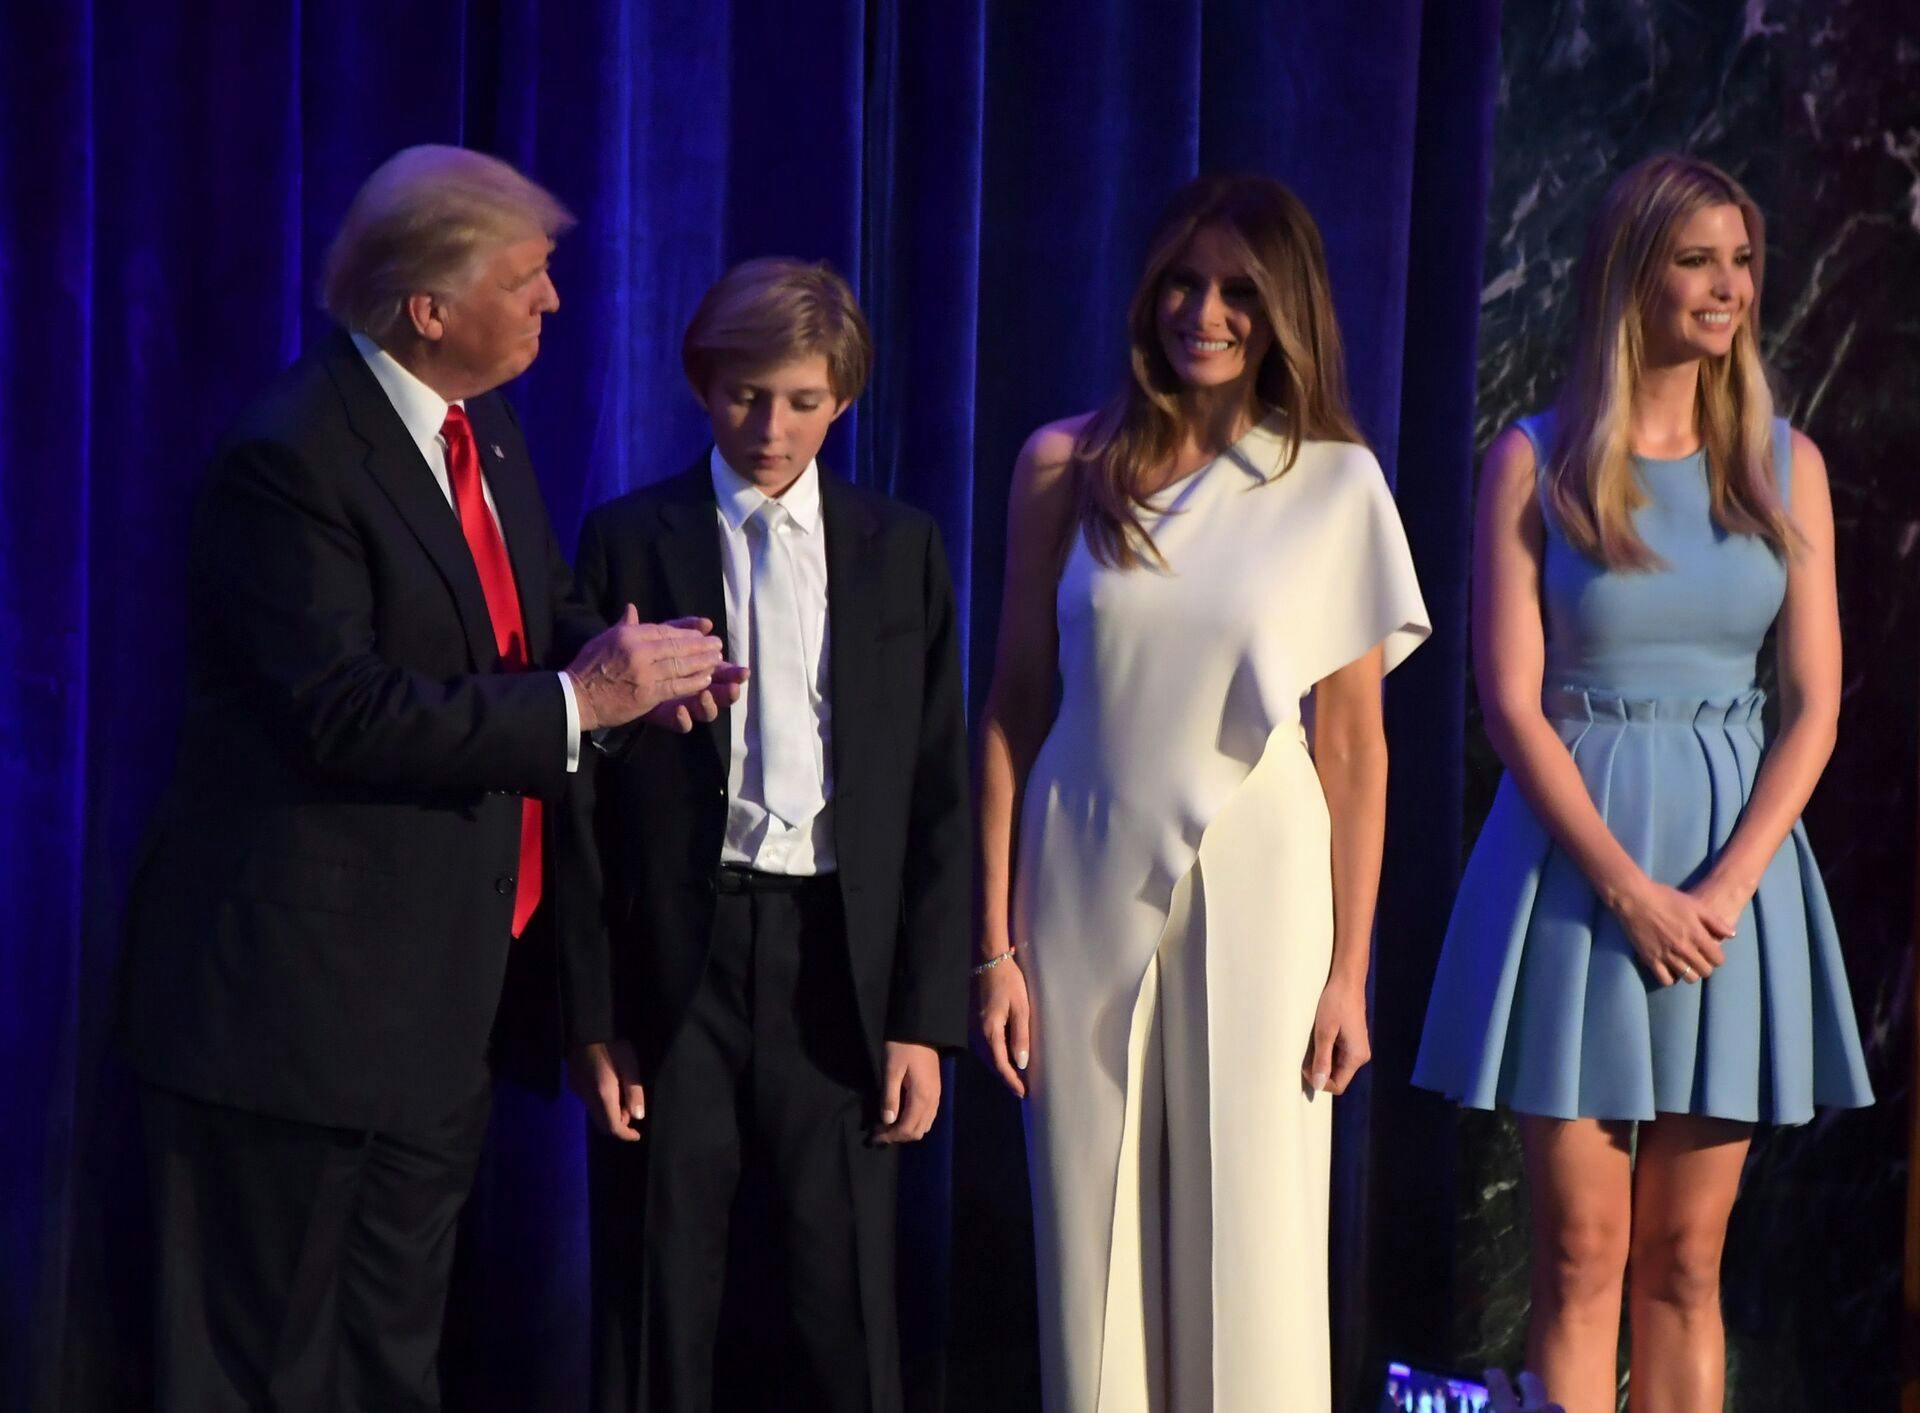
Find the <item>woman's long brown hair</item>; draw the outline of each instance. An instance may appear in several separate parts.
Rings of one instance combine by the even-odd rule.
[[[1282,471],[1292,468],[1304,440],[1363,441],[1348,406],[1342,350],[1320,232],[1306,207],[1279,181],[1260,175],[1218,174],[1199,177],[1174,194],[1154,231],[1145,268],[1128,309],[1129,378],[1080,431],[1073,453],[1080,522],[1092,554],[1099,563],[1128,569],[1148,561],[1165,564],[1140,516],[1150,478],[1168,465],[1184,432],[1179,397],[1183,387],[1163,349],[1157,324],[1163,282],[1198,230],[1215,228],[1239,248],[1273,338],[1248,388],[1253,416],[1281,415],[1286,448]]]

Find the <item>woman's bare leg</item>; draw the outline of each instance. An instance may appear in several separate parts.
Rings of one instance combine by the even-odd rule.
[[[1618,1333],[1623,1283],[1632,1228],[1633,1181],[1629,1123],[1585,1119],[1568,1121],[1520,1114],[1531,1217],[1531,1313],[1528,1336],[1528,1364],[1544,1381],[1549,1397],[1571,1413],[1612,1413],[1616,1406]]]
[[[1668,1114],[1641,1126],[1635,1175],[1629,1289],[1631,1332],[1631,1406],[1635,1413],[1720,1413],[1724,1402],[1725,1342],[1720,1303],[1720,1268],[1728,1221],[1751,1138],[1751,1125],[1689,1115]]]

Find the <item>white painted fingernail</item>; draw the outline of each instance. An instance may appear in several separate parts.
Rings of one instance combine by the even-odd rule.
[[[1315,1089],[1324,1090],[1327,1086],[1330,1077],[1327,1072],[1316,1072],[1312,1077],[1312,1084]]]
[[[1016,1053],[1015,1062],[1018,1069],[1025,1070],[1028,1064],[1028,1052],[1023,1050]]]
[[[882,1112],[883,1123],[890,1124],[895,1122],[897,1114],[896,1110],[886,1110]]]

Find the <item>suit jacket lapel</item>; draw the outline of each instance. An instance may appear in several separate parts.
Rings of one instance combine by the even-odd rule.
[[[500,424],[505,418],[497,396],[492,394],[467,400],[483,472],[492,494],[516,580],[531,664],[544,663],[549,648],[552,630],[552,610],[547,573],[547,521],[538,483],[530,465],[508,449],[517,446],[517,439],[504,434]]]
[[[861,757],[856,745],[869,736],[866,728],[872,706],[872,644],[877,632],[879,609],[879,565],[869,546],[878,524],[870,510],[859,501],[850,485],[821,467],[820,476],[828,571],[828,621],[833,767],[836,795],[855,778]]]
[[[669,495],[659,506],[664,532],[659,543],[660,562],[672,601],[684,616],[700,616],[712,621],[714,634],[727,644],[728,630],[717,505],[707,456],[703,454],[690,468],[668,484]],[[722,710],[706,728],[724,773],[731,758],[731,708]]]
[[[389,497],[447,584],[459,611],[473,667],[478,671],[497,663],[498,651],[479,578],[456,515],[395,410],[348,336],[341,332],[325,355],[329,371],[342,397],[350,427],[366,446],[365,466]]]

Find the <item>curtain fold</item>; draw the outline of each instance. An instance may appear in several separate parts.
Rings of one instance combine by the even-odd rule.
[[[0,649],[7,667],[0,679],[0,832],[0,888],[11,902],[7,939],[0,952],[0,1273],[0,1397],[22,1398],[36,1373],[28,1351],[60,1339],[68,1300],[70,1227],[65,1175],[71,1170],[74,1118],[70,1103],[78,1016],[82,895],[76,856],[87,813],[84,743],[87,735],[87,663],[73,631],[88,599],[88,447],[95,149],[90,126],[92,8],[86,4],[0,16],[0,133],[37,135],[37,141],[0,140],[0,301],[9,312],[5,327],[31,311],[37,335],[0,339]]]
[[[1411,1354],[1451,1350],[1450,1300],[1434,1298],[1454,1285],[1455,1111],[1449,1103],[1409,1084],[1428,997],[1462,860],[1458,824],[1462,816],[1477,330],[1486,203],[1492,167],[1493,93],[1499,84],[1498,0],[1474,0],[1427,11],[1420,39],[1420,93],[1412,144],[1407,276],[1399,354],[1396,494],[1434,626],[1431,641],[1393,676],[1387,700],[1387,729],[1395,747],[1389,792],[1387,837],[1375,959],[1373,1109],[1365,1156],[1375,1239],[1366,1255],[1373,1328],[1384,1348]]]
[[[860,289],[880,350],[871,390],[828,442],[833,465],[928,508],[943,528],[962,607],[974,700],[984,688],[998,618],[1007,476],[1031,428],[1104,399],[1123,369],[1122,321],[1151,223],[1171,189],[1201,169],[1263,169],[1296,187],[1325,230],[1358,412],[1399,491],[1436,623],[1436,641],[1390,684],[1397,819],[1457,818],[1471,384],[1496,3],[1219,0],[1031,5],[1015,0],[704,0],[426,0],[177,7],[86,1],[0,9],[0,663],[0,885],[13,913],[0,941],[0,1404],[63,1410],[140,1408],[147,1382],[147,1239],[136,1104],[107,1040],[120,902],[148,813],[167,775],[179,713],[183,523],[207,452],[241,405],[326,325],[315,298],[326,245],[351,193],[375,163],[410,142],[461,142],[505,155],[554,190],[581,218],[554,261],[562,304],[536,367],[513,389],[563,544],[594,503],[682,468],[704,448],[704,421],[679,372],[679,335],[700,293],[733,260],[772,252],[833,261]],[[910,1158],[902,1207],[907,1354],[918,1407],[1030,1406],[1032,1290],[1022,1159],[1014,1111],[972,1061],[957,1063],[938,1134]],[[449,1336],[449,1406],[577,1407],[584,1392],[585,1210],[578,1107],[514,1094],[502,1098],[470,1212]],[[1382,949],[1378,1081],[1341,1107],[1334,1264],[1337,1340],[1350,1382],[1382,1319],[1418,1318],[1368,1293],[1368,1232],[1387,1242],[1407,1176],[1375,1175],[1374,1117],[1398,1112],[1422,957],[1436,944],[1455,856],[1396,824],[1384,897]]]

